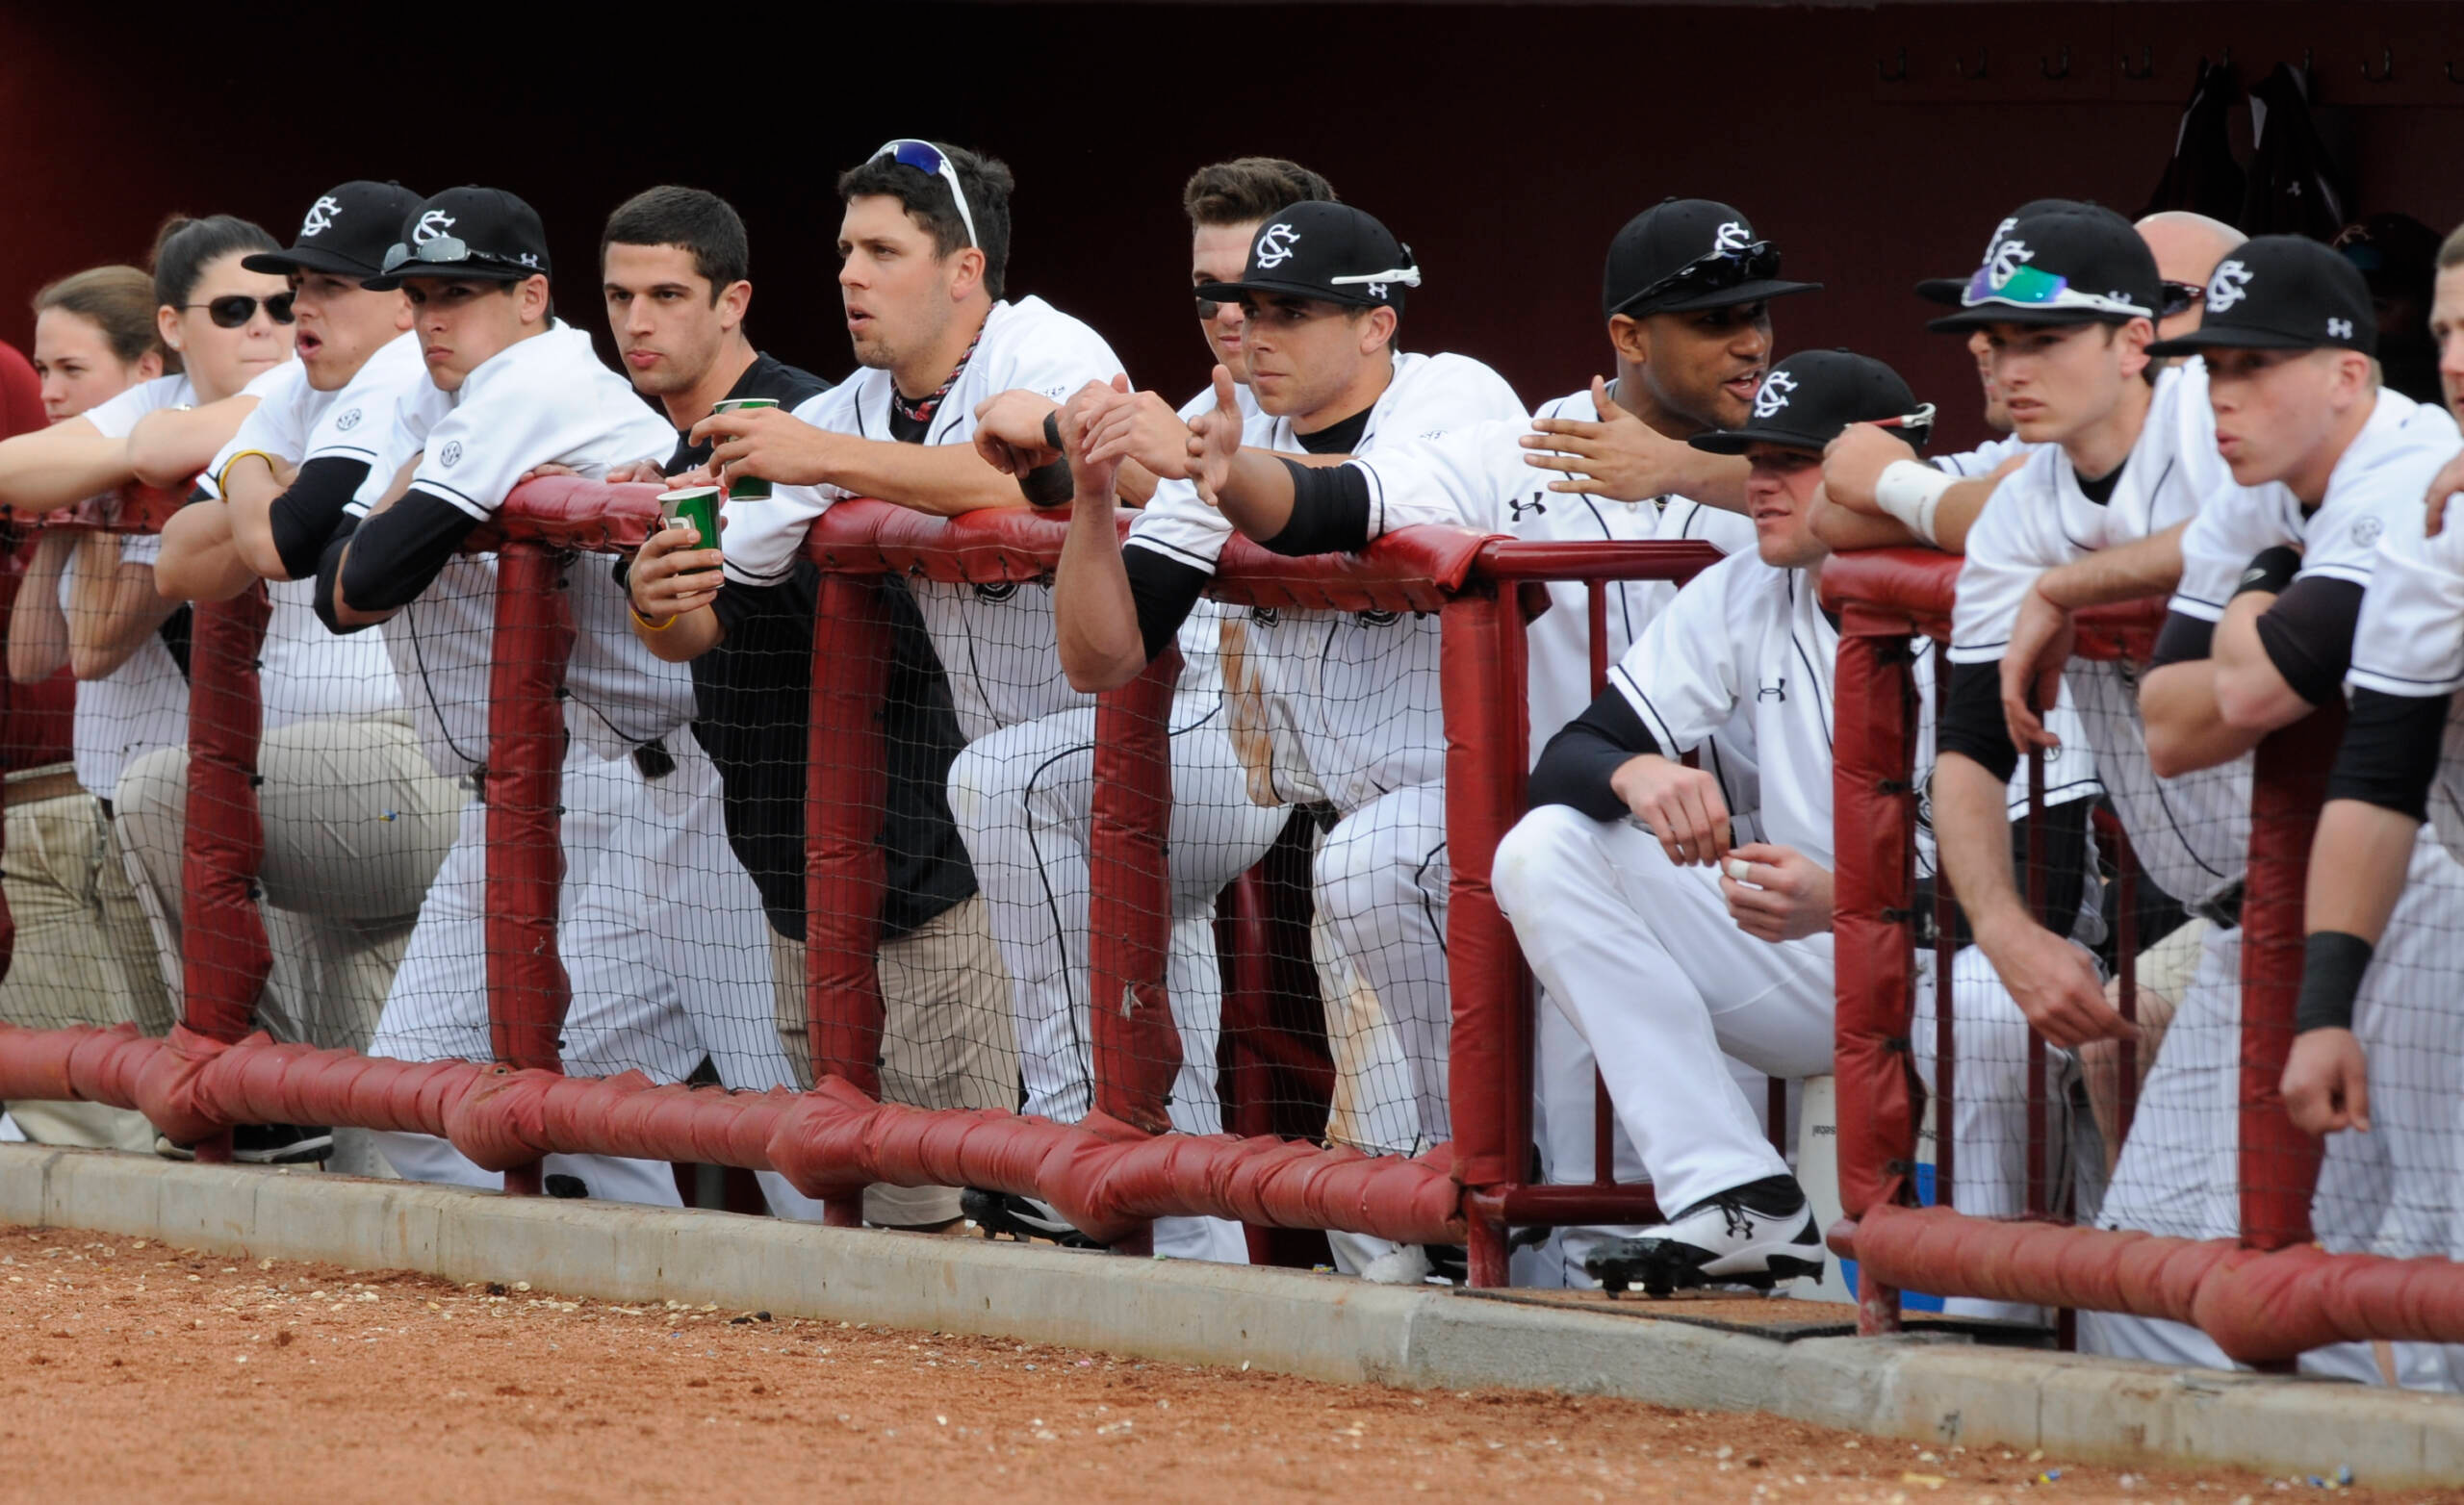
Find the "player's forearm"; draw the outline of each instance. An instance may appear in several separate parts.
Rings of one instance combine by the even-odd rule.
[[[2006,784],[1989,770],[1964,754],[1949,752],[1937,758],[1932,780],[1934,812],[1940,865],[1979,941],[1990,957],[2015,926],[2037,926],[2017,892],[2014,876]]]
[[[256,574],[269,579],[287,579],[292,577],[282,563],[271,522],[271,506],[283,490],[270,464],[261,456],[246,455],[230,464],[221,480],[229,534],[236,553]]]
[[[2055,605],[2073,610],[2169,594],[2179,583],[2182,571],[2180,541],[2186,523],[2148,537],[2095,551],[2043,573],[2036,589]]]
[[[1084,693],[1099,693],[1128,682],[1145,668],[1146,658],[1137,610],[1118,539],[1116,507],[1112,497],[1081,495],[1074,499],[1070,523],[1056,569],[1054,609],[1060,657],[1071,686]]]
[[[1976,477],[1958,481],[1940,496],[1934,514],[1935,545],[1947,552],[1964,554],[1965,538],[1993,493],[1995,482],[1991,477]]]
[[[1815,537],[1835,552],[1883,548],[1932,547],[1905,524],[1892,518],[1868,515],[1838,506],[1825,506],[1816,512],[1813,523]]]
[[[660,619],[646,620],[636,612],[629,613],[629,622],[636,637],[654,656],[670,663],[686,663],[716,647],[724,639],[724,627],[712,607],[702,606],[666,620],[664,625],[651,625]]]
[[[157,591],[152,568],[123,564],[118,536],[93,533],[77,552],[73,568],[68,627],[71,672],[77,679],[90,681],[106,677],[128,660],[179,604]]]
[[[2407,814],[2358,800],[2335,798],[2324,804],[2316,831],[2308,870],[2304,916],[2306,933],[2338,931],[2359,936],[2374,945],[2382,938],[2392,911],[2403,889],[2420,823]]]
[[[1119,465],[1116,479],[1116,494],[1118,500],[1134,507],[1142,508],[1150,501],[1160,483],[1156,475],[1135,460],[1125,458]]]
[[[2249,751],[2265,733],[2234,726],[2220,710],[2217,682],[2220,668],[2214,658],[2169,663],[2149,673],[2141,683],[2140,700],[2151,767],[2161,777],[2171,778],[2228,762]]]
[[[22,512],[38,514],[71,505],[122,485],[132,475],[126,440],[107,437],[83,419],[71,419],[49,427],[0,441],[0,502]]]
[[[210,500],[190,504],[172,517],[164,528],[162,551],[155,568],[155,586],[160,595],[173,600],[224,600],[240,595],[258,580],[258,575],[240,555],[232,537],[230,509],[223,501]]]
[[[78,534],[55,529],[42,534],[19,584],[8,624],[8,666],[10,677],[17,683],[34,683],[48,678],[68,661],[68,639],[59,595],[61,574]]]
[[[189,410],[166,409],[147,415],[135,425],[127,438],[128,461],[135,477],[145,484],[163,488],[181,487],[212,462],[258,402],[254,396],[240,395]]]
[[[986,508],[1020,506],[1022,502],[1016,480],[987,464],[970,444],[918,446],[834,435],[828,481],[857,496],[878,497],[936,516],[952,516]]]
[[[2215,696],[2220,714],[2226,724],[2248,734],[2252,744],[2268,733],[2301,720],[2314,707],[2288,682],[2262,642],[2257,622],[2277,597],[2265,591],[2246,591],[2233,597],[2214,634],[2212,650],[2216,666]]]
[[[1216,502],[1223,515],[1245,537],[1261,542],[1279,536],[1291,523],[1296,491],[1293,476],[1282,458],[1270,452],[1244,446],[1233,455],[1223,482],[1216,488]]]

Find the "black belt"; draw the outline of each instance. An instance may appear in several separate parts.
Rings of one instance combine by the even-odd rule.
[[[2184,907],[2187,913],[2208,921],[2220,929],[2237,929],[2240,925],[2246,888],[2246,878],[2236,878],[2214,893]]]

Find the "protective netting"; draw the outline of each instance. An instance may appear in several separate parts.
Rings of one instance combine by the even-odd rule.
[[[2445,1386],[2444,1359],[2421,1342],[2374,1353],[2363,1339],[2445,1337],[2463,1283],[2447,1260],[2456,1208],[2452,1109],[2428,1084],[2452,1076],[2452,972],[2442,966],[2454,890],[2443,852],[2425,836],[2356,1019],[2370,1063],[2374,1132],[2313,1139],[2294,1127],[2279,1096],[2300,974],[2307,854],[2344,719],[2332,706],[2265,739],[2252,753],[2194,772],[2167,746],[2160,778],[2139,701],[2163,602],[2127,603],[2087,615],[2047,727],[2063,746],[2022,760],[2009,791],[2014,881],[2039,926],[2092,956],[2113,1027],[2065,1049],[2031,1028],[1943,885],[1928,881],[1939,770],[1929,775],[1933,643],[1945,625],[1957,559],[1886,554],[1835,560],[1824,590],[1843,611],[1838,749],[1841,1181],[1870,1323],[1891,1323],[1901,1289],[1944,1297],[1953,1314],[2041,1323],[2078,1308],[2082,1346],[2169,1362],[2288,1362],[2350,1378]],[[2419,1267],[2383,1265],[2364,1256],[2441,1257]],[[1919,1140],[1920,1121],[1952,1131]],[[1953,976],[1945,1008],[1934,980]]]

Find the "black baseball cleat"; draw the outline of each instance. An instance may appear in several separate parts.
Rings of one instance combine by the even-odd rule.
[[[1108,1247],[1086,1236],[1065,1219],[1048,1203],[1037,1197],[968,1187],[962,1194],[962,1212],[991,1236],[1006,1235],[1020,1241],[1037,1240],[1052,1242],[1067,1248],[1098,1250]]]
[[[1717,1286],[1740,1286],[1768,1290],[1782,1280],[1821,1276],[1825,1247],[1805,1196],[1791,1176],[1776,1176],[1715,1194],[1637,1237],[1618,1240],[1584,1259],[1584,1267],[1612,1296],[1637,1285],[1652,1296],[1667,1296],[1677,1289]]]

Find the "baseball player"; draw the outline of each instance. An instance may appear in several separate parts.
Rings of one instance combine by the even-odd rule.
[[[2068,613],[2088,605],[2171,591],[2181,573],[2180,534],[2204,499],[2232,483],[2217,450],[2204,365],[2191,360],[2143,378],[2161,293],[2152,255],[2125,220],[2095,207],[2040,200],[2001,222],[1962,295],[1964,310],[1930,326],[1950,333],[1982,329],[1994,348],[1994,374],[2030,453],[1969,531],[1953,621],[1952,664],[1932,794],[1942,864],[1975,935],[2020,1014],[2054,1047],[2126,1035],[2089,954],[2026,911],[2014,881],[2005,791],[2024,749],[2059,746],[2033,705],[2053,703],[2050,680],[2066,678],[2097,768],[2145,874],[2214,925],[2119,1162],[2099,1221],[2194,1237],[2228,1234],[2237,1226],[2232,1176],[2214,1180],[2217,1145],[2232,1143],[2234,1117],[2195,1110],[2208,1053],[2179,1042],[2184,1020],[2233,1018],[2238,1002],[2239,909],[2248,836],[2249,769],[2246,757],[2166,777],[2152,763],[2128,664],[2065,662]],[[2157,1324],[2101,1314],[2083,1321],[2082,1336],[2104,1350],[2202,1363],[2214,1353]],[[1964,1063],[2023,1059],[2024,1033],[1979,1008],[1963,1017]],[[1981,1042],[1997,1029],[2013,1037],[1988,1049]]]
[[[1012,178],[1000,162],[938,143],[901,139],[842,175],[841,286],[860,373],[793,411],[718,414],[694,431],[719,441],[712,454],[722,475],[757,474],[775,483],[770,501],[731,501],[722,574],[680,579],[679,571],[721,563],[707,550],[663,553],[664,538],[644,550],[631,580],[645,642],[663,657],[697,657],[733,630],[713,605],[730,592],[767,589],[790,577],[810,522],[843,497],[876,497],[937,515],[1022,504],[1020,485],[983,460],[973,443],[979,407],[1014,387],[1054,398],[1120,371],[1119,361],[1094,331],[1036,297],[1005,298]],[[1034,583],[963,585],[905,581],[946,676],[959,729],[970,748],[949,771],[949,807],[967,847],[1001,965],[977,964],[981,980],[997,987],[909,1028],[999,1041],[998,1107],[1016,1104],[1009,968],[1030,988],[1048,982],[1040,943],[1067,930],[1071,895],[1044,891],[1035,855],[1016,850],[1039,833],[986,809],[982,791],[1011,773],[984,740],[1090,702],[1063,675],[1044,588]],[[1003,1231],[1066,1236],[1068,1225],[1021,1200],[967,1201],[968,1213]],[[1185,1074],[1176,1111],[1213,1112],[1211,1026],[1201,1048],[1185,1043],[1185,1057],[1209,1063],[1202,1082]],[[1168,1227],[1158,1229],[1159,1250],[1197,1254]],[[885,1039],[885,1052],[926,1044]],[[1181,771],[1202,789],[1194,764]]]
[[[2140,692],[2152,753],[2161,766],[2198,766],[2233,757],[2338,695],[2349,667],[2355,704],[2312,855],[2306,969],[2284,1096],[2297,1124],[2329,1137],[2316,1195],[2316,1228],[2324,1242],[2400,1258],[2452,1254],[2456,1185],[2451,1064],[2458,1047],[2454,938],[2464,928],[2464,870],[2422,823],[2445,721],[2444,665],[2454,653],[2433,593],[2445,591],[2422,532],[2422,494],[2440,467],[2464,446],[2449,415],[2377,385],[2372,294],[2360,273],[2334,250],[2298,237],[2262,237],[2237,248],[2209,282],[2205,325],[2155,349],[2205,358],[2219,445],[2239,485],[2209,498],[2182,539],[2183,573],[2154,668]],[[2184,1011],[2157,1062],[2169,1084],[2203,1046],[2207,1112],[2231,1111],[2237,1100],[2239,1018],[2198,1019]],[[2399,1381],[2452,1389],[2445,1354],[2433,1344],[2397,1344]],[[2233,1140],[2213,1144],[2210,1176],[2234,1182]]]
[[[1562,541],[1698,540],[1730,554],[1753,547],[1754,527],[1742,512],[1744,462],[1685,444],[1691,435],[1742,423],[1771,359],[1771,301],[1819,286],[1779,279],[1779,250],[1758,237],[1743,213],[1716,201],[1671,198],[1636,216],[1614,237],[1605,261],[1603,304],[1617,377],[1542,405],[1530,425],[1542,437],[1522,437],[1526,467],[1566,473],[1548,485],[1499,467],[1504,513],[1503,524],[1519,538]],[[1536,1014],[1534,1127],[1547,1182],[1579,1184],[1593,1180],[1596,1062],[1562,1010],[1544,1007]],[[1526,627],[1531,757],[1593,700],[1586,585],[1559,581],[1547,587],[1552,608]],[[1561,1230],[1518,1263],[1517,1284],[1586,1285],[1581,1262],[1602,1240],[1639,1233],[1639,1229]],[[1675,592],[1665,581],[1609,584],[1606,652],[1612,665]],[[1751,812],[1758,803],[1750,755],[1732,739],[1713,737],[1702,751],[1732,812]],[[1612,1141],[1619,1180],[1639,1179],[1641,1164],[1621,1128]],[[1670,471],[1695,472],[1688,484],[1717,501],[1707,506],[1683,493],[1636,489],[1670,484]],[[1740,1083],[1758,1104],[1767,1106],[1758,1074],[1746,1072]]]
[[[1093,797],[1094,711],[1066,710],[987,737],[970,748],[955,771],[968,839],[987,878],[1014,993],[1025,1098],[1023,1111],[1073,1122],[1091,1108],[1093,1067],[1087,980],[1088,840]],[[1231,737],[1219,663],[1219,609],[1202,600],[1178,632],[1185,663],[1170,722],[1174,820],[1168,843],[1173,917],[1166,982],[1184,1054],[1171,1102],[1177,1125],[1190,1132],[1216,1132],[1221,1124],[1216,1083],[1221,975],[1214,926],[1217,894],[1265,854],[1286,823],[1285,811],[1250,801]],[[1325,180],[1295,164],[1273,159],[1243,159],[1199,168],[1185,186],[1184,205],[1193,224],[1193,286],[1237,279],[1265,219],[1296,202],[1327,197]],[[1040,445],[1043,421],[1060,404],[1019,389],[997,396],[978,418],[977,446],[996,466],[1013,464],[1003,432]],[[1232,370],[1245,418],[1256,412],[1246,385],[1246,319],[1237,302],[1201,299],[1200,324],[1211,350]],[[1246,1239],[1236,1223],[1207,1220],[1168,1220],[1155,1234],[1165,1251],[1244,1263]],[[978,1192],[971,1205],[979,1223],[1066,1238],[1071,1230],[1036,1198]],[[1186,444],[1186,421],[1216,402],[1212,387],[1175,414],[1151,391],[1135,396],[1167,443]],[[1156,482],[1142,473],[1124,493],[1151,499]]]
[[[1188,445],[1154,444],[1133,395],[1086,395],[1105,407],[1107,446],[1167,479],[1120,544],[1111,506],[1078,502],[1055,594],[1064,659],[1075,683],[1101,689],[1132,678],[1182,628],[1233,529],[1292,554],[1354,550],[1409,517],[1488,527],[1496,502],[1468,513],[1455,498],[1369,499],[1367,472],[1277,459],[1277,453],[1359,457],[1484,421],[1526,421],[1512,390],[1487,367],[1457,355],[1397,354],[1392,344],[1405,291],[1421,279],[1406,250],[1374,217],[1349,206],[1306,200],[1267,217],[1238,282],[1202,285],[1203,297],[1243,302],[1250,392],[1261,415],[1245,420],[1229,370],[1217,369],[1215,408],[1194,421]],[[1446,1137],[1446,1059],[1444,731],[1436,686],[1438,629],[1434,617],[1258,609],[1226,617],[1222,638],[1235,737],[1254,802],[1329,804],[1339,818],[1318,846],[1314,888],[1320,917],[1344,962],[1328,979],[1340,1098],[1329,1136],[1380,1153],[1414,1153]],[[1413,1279],[1428,1267],[1425,1254],[1337,1236],[1337,1263],[1356,1272],[1393,1252],[1415,1268],[1396,1267],[1393,1278]],[[1332,486],[1339,499],[1292,501],[1296,482],[1309,498]],[[1250,486],[1265,492],[1254,507],[1240,502]],[[1207,478],[1220,469],[1232,493]]]
[[[257,877],[273,962],[259,1012],[279,1039],[365,1050],[411,928],[452,834],[465,793],[424,759],[380,643],[372,637],[336,638],[316,620],[308,579],[281,579],[270,587],[271,609],[258,668],[265,724],[257,762],[265,854]],[[244,268],[289,278],[299,356],[261,386],[259,400],[201,476],[195,498],[166,524],[155,573],[158,589],[169,599],[225,599],[255,584],[259,574],[238,546],[235,520],[244,514],[256,540],[271,539],[270,520],[294,507],[322,508],[329,523],[367,477],[369,448],[401,387],[424,374],[402,295],[363,289],[418,196],[395,184],[345,183],[315,200],[292,248],[249,254]],[[166,971],[178,972],[188,750],[174,746],[136,758],[121,778],[117,816],[130,830],[136,876],[167,933]],[[372,1171],[372,1151],[360,1143],[344,1161]],[[295,545],[291,557],[313,574],[314,545]],[[278,548],[258,553],[278,567]]]
[[[592,476],[667,449],[674,433],[593,355],[588,337],[552,318],[545,231],[528,204],[500,190],[469,187],[433,196],[408,215],[372,288],[405,288],[429,378],[401,395],[390,452],[371,472],[377,501],[345,516],[319,559],[320,608],[342,628],[383,621],[385,641],[438,771],[484,784],[494,589],[494,561],[458,552],[526,472],[551,463]],[[566,574],[576,638],[566,678],[569,747],[562,775],[564,876],[557,948],[574,986],[561,1042],[567,1068],[594,1076],[638,1067],[657,1081],[682,1081],[706,1056],[728,1086],[763,1089],[794,1083],[775,1030],[767,944],[755,889],[724,843],[715,772],[681,728],[693,714],[689,677],[643,653],[623,621],[625,594],[595,560]],[[484,929],[485,811],[474,801],[416,927],[370,1050],[412,1059],[489,1057]],[[574,1193],[672,1205],[679,1199],[667,1166],[601,1157],[551,1157],[549,1168]],[[494,1184],[441,1140],[389,1134],[380,1142],[398,1169],[417,1179]],[[818,1208],[766,1172],[764,1193],[783,1215],[818,1216]]]
[[[1649,623],[1612,674],[1610,688],[1552,740],[1532,777],[1533,809],[1500,845],[1491,880],[1535,975],[1591,1045],[1618,1114],[1671,1219],[1589,1253],[1586,1271],[1613,1289],[1638,1284],[1655,1292],[1713,1283],[1764,1287],[1822,1270],[1822,1241],[1804,1195],[1722,1057],[1789,1080],[1828,1071],[1833,1045],[1831,675],[1838,633],[1816,600],[1816,573],[1828,550],[1814,531],[1822,446],[1851,421],[1887,421],[1913,446],[1929,432],[1932,415],[1883,364],[1844,352],[1810,351],[1773,366],[1742,424],[1693,436],[1696,446],[1748,456],[1756,551],[1732,555],[1695,579]],[[1762,841],[1735,844],[1719,778],[1675,758],[1744,717],[1759,762]]]

